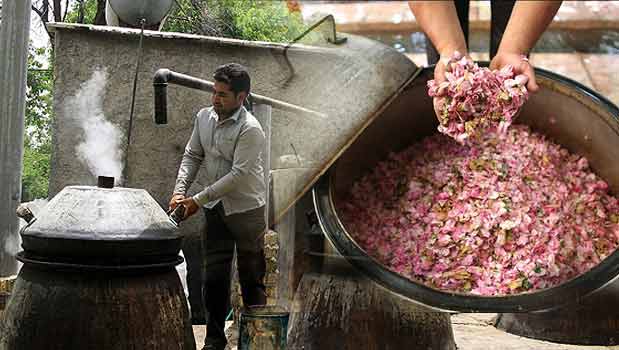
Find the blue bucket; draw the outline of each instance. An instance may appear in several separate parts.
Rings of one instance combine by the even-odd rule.
[[[277,306],[251,306],[243,310],[240,315],[238,350],[286,350],[288,319],[289,321],[289,313],[282,308]]]

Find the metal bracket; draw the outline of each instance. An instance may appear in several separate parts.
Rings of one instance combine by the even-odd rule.
[[[300,40],[319,26],[326,21],[330,21],[332,32],[332,38],[327,38],[328,42],[333,44],[340,45],[347,41],[347,37],[337,37],[336,27],[335,20],[333,15],[329,14],[316,22],[307,29],[301,34],[290,42],[287,45],[284,50],[284,55],[289,47],[295,43]]]
[[[293,44],[297,42],[303,38],[312,31],[323,23],[329,21],[332,30],[331,33],[332,37],[327,38],[327,42],[337,45],[343,44],[348,41],[346,37],[339,37],[337,36],[335,20],[333,15],[329,14],[318,21],[312,25],[301,34],[286,45],[283,51],[283,55],[285,60],[286,65],[290,73],[283,81],[282,86],[288,84],[293,77],[295,73],[294,68],[291,63],[287,55],[288,50]]]

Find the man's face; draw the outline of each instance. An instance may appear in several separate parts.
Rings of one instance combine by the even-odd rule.
[[[246,94],[245,92],[240,92],[236,94],[231,90],[230,85],[219,81],[215,81],[214,86],[214,91],[212,95],[212,104],[216,113],[223,117],[228,117],[232,115],[242,104]]]

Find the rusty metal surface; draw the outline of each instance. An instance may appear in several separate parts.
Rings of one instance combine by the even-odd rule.
[[[289,313],[277,306],[255,306],[246,308],[241,311],[239,325],[239,334],[238,349],[241,350],[282,350],[286,349],[287,339],[287,332],[289,317]]]
[[[8,276],[10,277],[0,278],[0,292],[6,293],[10,293],[11,292],[14,285],[15,284],[16,276]]]

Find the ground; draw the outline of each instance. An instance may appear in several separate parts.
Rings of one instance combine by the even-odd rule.
[[[454,333],[455,340],[458,350],[619,350],[619,346],[582,346],[561,344],[535,340],[513,335],[497,329],[491,325],[496,314],[458,314],[452,316],[452,326]],[[204,338],[206,330],[206,326],[194,326],[194,333],[196,340],[197,349],[201,349],[204,343]],[[229,350],[236,350],[236,339],[238,336],[238,329],[230,321],[228,324],[228,333],[231,340]]]

